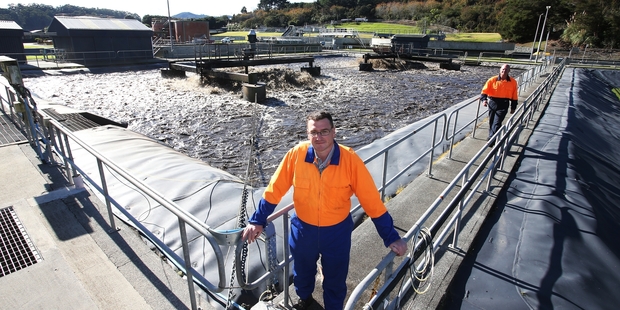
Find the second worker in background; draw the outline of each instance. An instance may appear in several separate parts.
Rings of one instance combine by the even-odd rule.
[[[516,80],[509,76],[510,71],[510,67],[508,64],[504,64],[500,69],[499,75],[489,78],[484,85],[481,94],[480,98],[484,106],[488,106],[489,116],[489,131],[488,140],[490,140],[497,132],[502,125],[504,119],[510,107],[510,114],[514,113],[518,104],[518,86]],[[495,141],[494,141],[489,144],[490,147],[494,147]]]

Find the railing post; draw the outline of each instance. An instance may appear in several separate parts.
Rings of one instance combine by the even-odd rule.
[[[382,177],[381,190],[381,200],[383,201],[385,197],[386,186],[387,172],[388,160],[389,154],[389,150],[386,150],[385,154],[384,152],[383,163]]]
[[[454,229],[453,240],[451,246],[452,248],[457,249],[458,249],[458,236],[460,232],[460,223],[462,219],[462,214],[464,207],[464,203],[462,199],[459,203],[459,207],[456,214],[457,218],[454,225]],[[467,183],[468,175],[469,170],[467,170],[463,176],[462,179],[462,185],[460,186],[464,187]]]
[[[54,158],[52,151],[53,147],[57,145],[55,140],[54,129],[52,124],[50,123],[52,122],[48,122],[46,126],[47,127],[48,135],[48,144],[50,149],[49,153],[50,163],[57,163],[57,162]]]
[[[71,181],[72,180],[71,173],[67,157],[66,155],[64,142],[62,136],[63,138],[63,133],[62,133],[59,128],[57,132],[58,143],[60,147],[61,154],[66,173],[67,180]]]
[[[65,155],[69,158],[69,162],[73,162],[73,159],[72,152],[68,138],[68,136],[66,135],[64,135],[64,139],[65,141],[67,154]],[[73,178],[77,176],[75,165],[71,164],[71,176],[70,181],[69,179],[70,184],[74,185]]]
[[[98,157],[97,159],[97,163],[100,175],[101,181],[101,185],[103,192],[104,196],[109,217],[111,229],[107,231],[109,232],[107,233],[111,233],[114,231],[118,231],[119,229],[120,228],[116,227],[114,217],[112,212],[110,198],[107,185],[102,162]]]
[[[455,117],[454,124],[452,132],[452,137],[451,137],[449,154],[448,158],[452,160],[452,156],[454,143],[456,133],[456,129],[458,125],[458,118],[460,110],[456,109],[458,110],[455,110]],[[447,126],[449,129],[449,122]]]
[[[185,271],[187,278],[188,286],[190,297],[191,305],[193,310],[197,310],[197,306],[196,302],[193,278],[191,271],[192,269],[189,251],[188,241],[186,231],[185,222],[179,217],[178,219],[181,238],[182,242],[183,252],[185,267]]]
[[[435,121],[433,134],[432,139],[431,150],[429,156],[429,164],[428,175],[429,177],[432,176],[432,168],[434,155],[435,145],[437,133],[438,124],[438,120],[436,119]],[[442,135],[444,134],[442,131]]]
[[[283,261],[286,262],[289,258],[290,254],[289,241],[288,242],[289,230],[290,216],[287,212],[282,218],[283,224],[283,252],[284,256]],[[288,287],[290,286],[289,280],[290,268],[290,262],[284,264],[283,281],[284,301],[284,305],[286,309],[290,309],[289,302],[289,297],[290,299]]]
[[[52,153],[51,144],[49,137],[50,135],[48,126],[45,124],[47,123],[43,116],[44,115],[38,114],[37,116],[39,124],[41,124],[41,129],[43,137],[43,141],[45,144],[46,162],[51,163],[55,162],[54,161]]]
[[[475,114],[474,124],[473,128],[472,137],[475,138],[476,131],[477,129],[477,125],[480,114],[480,98],[479,98],[477,103],[476,116]]]

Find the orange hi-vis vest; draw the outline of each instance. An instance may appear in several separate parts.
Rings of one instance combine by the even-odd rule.
[[[502,99],[506,99],[516,101],[518,100],[518,86],[516,80],[513,78],[508,77],[506,80],[502,80],[499,76],[495,76],[488,79],[483,88],[481,92],[482,94],[492,98]]]
[[[336,225],[346,219],[349,214],[351,206],[351,196],[355,194],[367,215],[374,219],[384,215],[387,211],[382,201],[372,178],[361,159],[351,148],[334,143],[335,148],[329,165],[320,173],[314,163],[315,155],[308,140],[299,144],[289,150],[277,169],[263,195],[264,200],[272,204],[278,204],[282,198],[292,186],[294,187],[293,200],[297,216],[306,223],[319,227]]]

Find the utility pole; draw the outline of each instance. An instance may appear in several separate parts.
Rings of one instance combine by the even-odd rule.
[[[541,31],[540,39],[538,44],[537,53],[536,62],[538,61],[538,57],[540,53],[540,48],[545,27],[547,18],[548,12],[551,6],[546,6],[546,10],[545,17]]]
[[[169,0],[167,0],[168,16],[168,20],[169,34],[170,40],[171,52],[173,49],[173,44],[172,27],[172,23],[171,19],[170,14]]]
[[[534,38],[530,55],[529,59],[532,60],[533,52],[535,46],[536,40],[538,33],[539,28],[541,19],[543,14],[541,13],[539,16],[539,18],[537,26],[535,33],[535,37]]]

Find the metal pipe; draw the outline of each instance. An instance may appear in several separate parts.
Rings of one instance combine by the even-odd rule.
[[[192,266],[189,250],[187,234],[186,230],[185,223],[181,218],[178,218],[178,221],[181,239],[182,240],[183,256],[185,264],[186,274],[192,310],[197,310],[197,305],[195,295],[194,285],[191,270],[193,269]]]
[[[536,30],[534,39],[532,45],[532,47],[529,59],[532,60],[533,52],[535,46],[536,40],[538,33],[539,28],[541,19],[543,14],[541,13],[539,16],[539,18]]]
[[[118,231],[118,227],[115,224],[115,222],[113,214],[111,207],[110,197],[109,195],[105,174],[101,160],[97,158],[97,164],[100,176],[101,182],[101,187],[103,191],[104,196],[110,223],[111,229],[107,231],[109,232],[107,233],[111,233],[115,231]]]
[[[546,23],[547,17],[548,12],[551,6],[546,6],[546,10],[545,17],[543,24],[543,26],[541,30],[541,33],[538,45],[536,59],[535,61],[537,62],[538,61],[538,57],[540,53],[539,53],[542,40],[542,38],[544,31]]]

